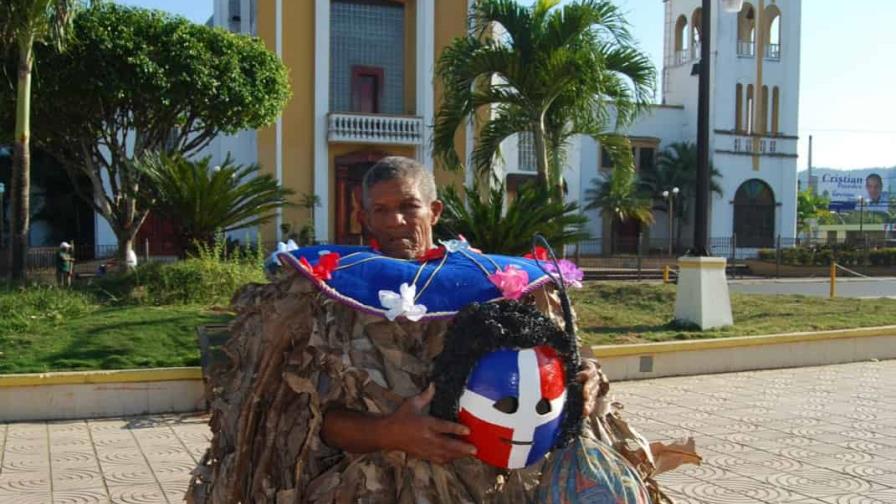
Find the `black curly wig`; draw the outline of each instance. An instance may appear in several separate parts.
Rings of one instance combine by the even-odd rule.
[[[583,403],[582,386],[575,379],[579,366],[578,344],[572,331],[565,331],[532,306],[513,301],[502,301],[494,303],[471,304],[460,312],[445,337],[444,349],[436,358],[431,379],[437,388],[430,411],[433,416],[455,422],[458,416],[459,400],[469,376],[477,362],[485,355],[499,349],[526,349],[544,345],[552,346],[565,364],[567,394],[564,417],[554,448],[565,447],[576,437],[581,428]]]

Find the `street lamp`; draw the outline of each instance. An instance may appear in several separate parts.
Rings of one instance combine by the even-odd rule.
[[[730,300],[725,272],[727,260],[709,256],[708,224],[710,197],[709,141],[712,37],[711,28],[713,0],[702,0],[700,62],[696,69],[699,75],[697,135],[697,168],[694,241],[689,256],[679,259],[679,278],[675,309],[675,320],[695,324],[703,330],[733,325]],[[743,0],[719,0],[724,12],[739,12],[743,6]]]
[[[709,144],[710,100],[711,64],[711,34],[712,0],[702,0],[701,23],[701,54],[699,66],[698,111],[698,136],[697,141],[698,159],[696,193],[695,224],[694,244],[691,252],[693,256],[704,257],[709,256],[708,239],[708,211],[710,196]],[[730,13],[739,13],[743,7],[743,0],[720,0],[724,11]]]
[[[673,236],[674,234],[673,229],[674,201],[680,191],[678,187],[673,187],[672,191],[663,191],[662,194],[663,198],[667,200],[669,238],[668,243],[669,255],[672,256],[673,250]]]

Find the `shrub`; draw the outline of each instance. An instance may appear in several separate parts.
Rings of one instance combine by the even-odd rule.
[[[119,301],[158,305],[181,304],[197,304],[204,305],[227,304],[235,291],[242,285],[252,282],[265,282],[262,251],[254,248],[238,248],[228,251],[223,240],[217,240],[215,245],[209,246],[198,244],[197,254],[184,260],[171,263],[152,262],[140,265],[135,271],[109,277],[99,281],[98,286],[103,293]]]
[[[787,265],[822,266],[828,266],[831,262],[832,258],[836,258],[837,263],[847,267],[860,266],[880,266],[885,267],[896,266],[896,248],[889,248],[869,250],[846,246],[832,250],[829,245],[824,246],[789,248],[780,250],[781,263]],[[760,260],[772,262],[776,261],[776,251],[772,249],[764,249],[759,251],[758,256]]]

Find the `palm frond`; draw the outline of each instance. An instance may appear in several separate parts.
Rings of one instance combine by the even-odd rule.
[[[207,157],[197,161],[191,161],[179,156],[167,156],[151,153],[135,162],[135,166],[146,181],[144,192],[152,197],[151,209],[174,223],[186,245],[195,241],[208,242],[218,233],[231,231],[239,228],[256,226],[272,219],[277,209],[288,204],[287,199],[294,192],[281,187],[271,175],[259,173],[260,169],[257,165],[237,165],[229,158],[219,166],[211,167],[211,158]]]
[[[439,193],[444,205],[444,211],[437,228],[437,234],[443,237],[454,237],[461,234],[475,246],[485,251],[518,256],[530,249],[532,237],[536,232],[544,235],[553,246],[558,247],[588,238],[582,227],[588,219],[581,215],[577,204],[559,202],[552,199],[549,191],[533,183],[523,185],[513,200],[509,201],[503,185],[499,185],[489,190],[483,199],[469,197],[465,202],[457,191],[450,186]],[[478,187],[467,188],[468,193],[478,192]]]

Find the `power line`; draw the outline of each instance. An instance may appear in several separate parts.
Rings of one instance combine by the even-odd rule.
[[[896,135],[896,130],[874,130],[852,129],[821,129],[807,128],[803,131],[812,132],[825,132],[846,133],[869,134],[877,134]]]

